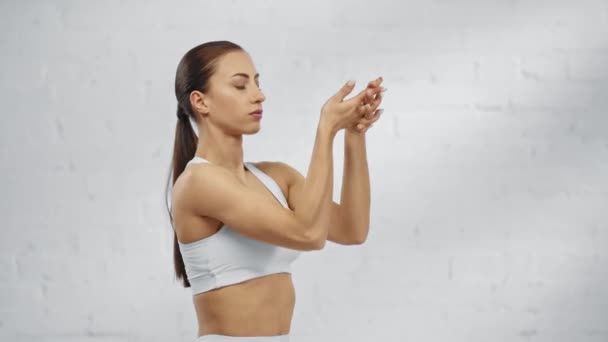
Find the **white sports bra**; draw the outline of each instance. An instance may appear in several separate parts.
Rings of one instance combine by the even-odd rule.
[[[178,242],[184,263],[187,276],[190,283],[193,295],[201,293],[217,288],[238,283],[255,278],[271,274],[284,272],[291,273],[290,264],[298,257],[301,252],[246,237],[224,224],[217,232],[206,238],[189,243]],[[268,188],[284,207],[288,207],[286,199],[277,183],[270,177],[249,162],[245,162],[245,167],[253,174]],[[195,163],[209,163],[208,161],[196,155],[186,166]]]

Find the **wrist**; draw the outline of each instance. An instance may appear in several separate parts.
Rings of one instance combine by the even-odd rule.
[[[350,128],[345,129],[345,138],[350,139],[361,139],[365,138],[365,132],[362,132],[358,130],[358,129],[354,127],[350,127]]]
[[[331,122],[323,116],[322,115],[319,121],[317,129],[318,134],[320,134],[328,137],[333,139],[339,130],[336,126],[336,125]]]

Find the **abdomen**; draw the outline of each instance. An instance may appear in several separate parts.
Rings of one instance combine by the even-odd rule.
[[[267,336],[288,334],[295,304],[295,292],[290,273],[277,273],[217,289],[194,296],[194,302],[199,324],[199,335],[214,334],[237,336]]]

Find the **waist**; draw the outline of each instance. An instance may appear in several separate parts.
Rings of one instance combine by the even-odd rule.
[[[241,265],[240,266],[232,265],[225,265],[216,268],[222,269],[221,272],[213,272],[209,270],[200,270],[196,273],[191,267],[188,271],[188,278],[190,282],[192,291],[194,295],[212,290],[218,288],[226,287],[233,284],[237,284],[249,280],[263,277],[268,275],[286,272],[289,273],[291,269],[289,263],[283,262],[274,262],[264,266],[256,265],[249,267]]]
[[[208,335],[199,336],[196,340],[196,342],[289,342],[290,340],[289,335],[269,336],[253,336],[241,337],[237,336],[219,335],[212,334]]]
[[[295,304],[295,292],[290,273],[276,273],[236,284],[216,289],[194,296],[194,301],[199,327],[199,335],[214,334],[236,336],[266,336],[285,335],[289,333],[291,321]]]

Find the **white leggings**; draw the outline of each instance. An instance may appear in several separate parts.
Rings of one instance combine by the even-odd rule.
[[[289,335],[265,336],[260,336],[242,337],[222,335],[210,334],[208,335],[199,336],[194,342],[289,342]]]

